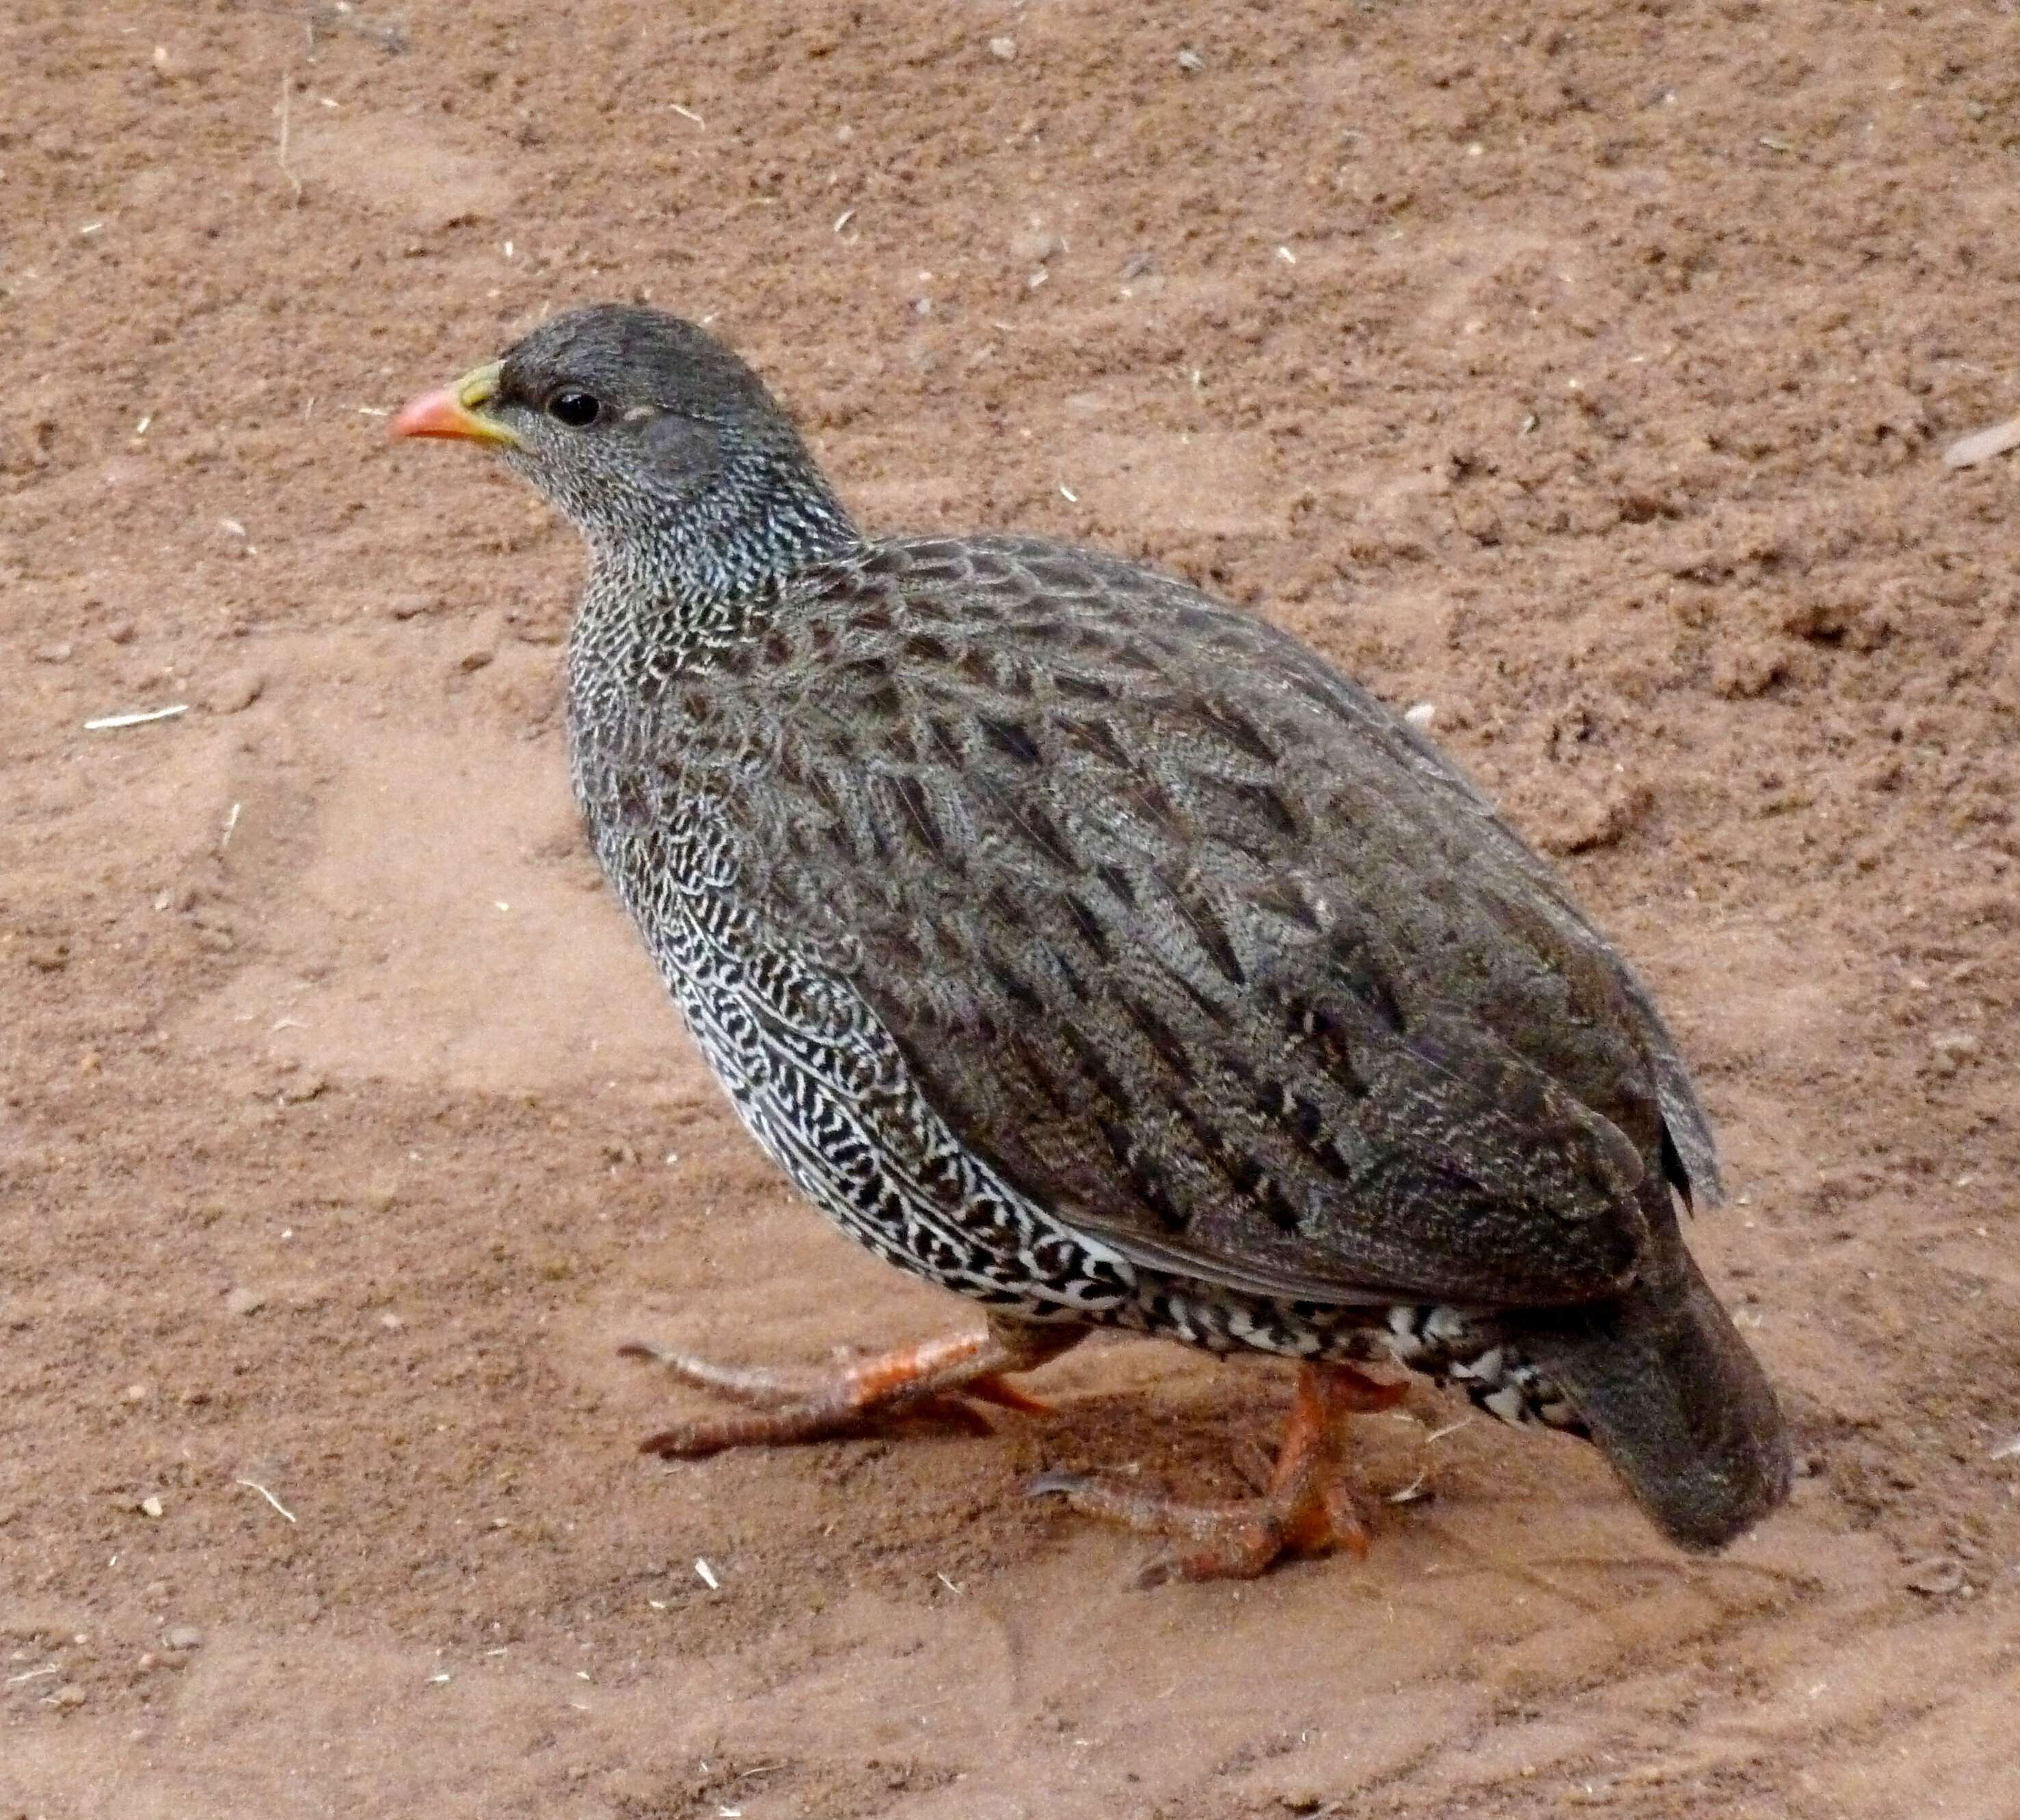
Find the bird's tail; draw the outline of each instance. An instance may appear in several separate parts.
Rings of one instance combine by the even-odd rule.
[[[1644,1279],[1619,1300],[1528,1324],[1522,1349],[1577,1406],[1589,1431],[1633,1496],[1664,1533],[1686,1549],[1714,1551],[1734,1540],[1786,1499],[1793,1469],[1788,1433],[1775,1394],[1759,1364],[1688,1254],[1671,1216],[1660,1224]]]

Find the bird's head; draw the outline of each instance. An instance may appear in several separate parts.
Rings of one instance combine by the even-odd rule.
[[[787,416],[754,372],[725,344],[693,323],[652,308],[604,303],[553,317],[492,361],[409,402],[391,422],[392,436],[456,438],[490,445],[574,523],[600,557],[631,570],[676,569],[683,591],[735,586],[853,539],[854,532]]]

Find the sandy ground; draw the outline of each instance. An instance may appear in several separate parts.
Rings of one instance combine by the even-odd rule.
[[[2020,1267],[2015,1246],[2018,457],[1946,470],[1949,440],[2015,411],[2011,303],[2020,276],[2020,36],[2010,4],[1764,4],[806,5],[90,5],[13,0],[0,20],[0,1816],[547,1816],[559,1820],[1258,1820],[1286,1815],[1957,1817],[2020,1815]],[[788,1196],[719,1102],[581,849],[565,794],[555,675],[578,554],[530,497],[466,451],[383,445],[386,409],[484,358],[550,307],[634,294],[717,320],[794,401],[846,495],[881,527],[1033,527],[1146,555],[1296,627],[1396,703],[1434,703],[1437,734],[1502,798],[1661,988],[1720,1121],[1737,1198],[1695,1241],[1789,1399],[1804,1470],[1789,1510],[1716,1563],[1666,1551],[1585,1449],[1473,1422],[1430,1390],[1364,1429],[1364,1482],[1382,1513],[1371,1559],[1298,1564],[1252,1586],[1128,1589],[1140,1543],[1019,1500],[1034,1470],[1106,1464],[1226,1492],[1286,1397],[1282,1375],[1139,1343],[1089,1346],[1035,1379],[1058,1409],[981,1436],[874,1440],[666,1469],[633,1453],[676,1393],[614,1353],[634,1332],[770,1360],[932,1333],[961,1312],[857,1253]],[[180,718],[93,732],[91,717],[183,704]]]

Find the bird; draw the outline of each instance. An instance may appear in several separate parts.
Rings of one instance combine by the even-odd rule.
[[[1164,1540],[1143,1579],[1252,1577],[1284,1557],[1368,1547],[1346,1445],[1350,1416],[1397,1402],[1413,1372],[1458,1389],[1491,1416],[1595,1443],[1655,1528],[1686,1550],[1721,1549],[1786,1498],[1792,1455],[1776,1393],[1685,1246],[1680,1215],[1721,1197],[1713,1135],[1649,990],[1540,858],[1429,738],[1268,618],[1115,555],[1017,532],[873,536],[859,528],[787,411],[745,360],[704,328],[655,307],[602,303],[552,315],[494,360],[398,411],[391,434],[483,445],[574,524],[588,552],[565,663],[572,783],[594,855],[741,1122],[805,1198],[879,1258],[981,1306],[982,1324],[822,1368],[725,1363],[652,1342],[626,1348],[721,1400],[642,1444],[667,1459],[860,1434],[901,1421],[1046,1407],[1012,1381],[1101,1329],[1294,1362],[1292,1405],[1273,1467],[1252,1497],[1192,1502],[1104,1474],[1044,1473],[1029,1491]]]

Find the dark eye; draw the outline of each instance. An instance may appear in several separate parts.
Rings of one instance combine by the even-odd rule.
[[[585,427],[596,421],[602,409],[599,401],[594,396],[579,389],[560,390],[549,400],[547,408],[550,416],[569,427]]]

